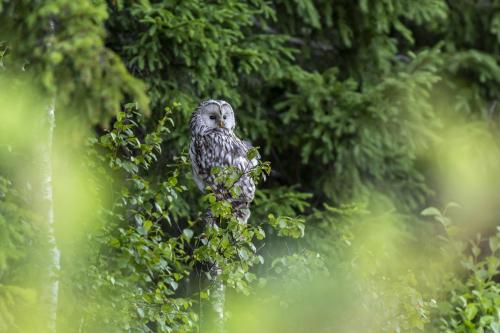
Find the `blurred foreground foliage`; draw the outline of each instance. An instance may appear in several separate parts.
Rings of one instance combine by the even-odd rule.
[[[63,255],[57,330],[64,332],[199,332],[213,280],[209,267],[215,263],[224,269],[222,279],[228,287],[227,326],[233,332],[500,332],[499,136],[500,70],[500,4],[499,0],[267,1],[140,1],[0,0],[0,327],[0,332],[43,332],[41,292],[45,250],[43,222],[37,217],[34,148],[42,134],[37,124],[51,95],[56,97],[56,129],[53,158],[56,230]],[[235,107],[239,134],[261,148],[262,159],[271,162],[272,172],[265,163],[255,170],[256,179],[267,173],[267,181],[259,184],[249,225],[240,225],[232,216],[229,203],[218,201],[212,193],[199,194],[194,184],[186,154],[189,139],[187,124],[190,114],[201,98],[224,98]],[[208,208],[221,227],[207,229],[203,222]]]

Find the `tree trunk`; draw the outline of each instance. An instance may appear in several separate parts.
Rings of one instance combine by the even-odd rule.
[[[210,307],[209,311],[202,311],[201,333],[209,332],[210,333],[225,333],[224,323],[225,295],[225,286],[222,277],[222,268],[215,262],[213,262],[209,272],[213,280],[210,286],[210,297],[209,299]],[[217,229],[218,227],[211,215],[211,213],[207,211],[207,227]]]
[[[224,324],[225,286],[221,276],[223,270],[216,264],[212,270],[213,271],[214,281],[211,289],[210,302],[211,300],[212,309],[214,312],[214,333],[225,333]]]
[[[54,228],[54,212],[53,201],[52,178],[52,149],[53,135],[55,124],[55,101],[52,99],[48,108],[46,116],[46,122],[44,128],[46,131],[47,136],[40,144],[39,152],[41,177],[41,197],[42,201],[41,210],[41,216],[43,220],[47,239],[49,257],[47,263],[47,276],[42,295],[42,300],[46,315],[48,333],[56,333],[57,306],[58,304],[59,282],[60,258],[60,252],[57,246]]]

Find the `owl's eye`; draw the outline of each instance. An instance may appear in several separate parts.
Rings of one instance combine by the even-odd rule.
[[[213,115],[212,114],[209,118],[212,120],[215,120],[215,116]]]
[[[225,115],[224,114],[223,119],[226,119],[228,117]]]

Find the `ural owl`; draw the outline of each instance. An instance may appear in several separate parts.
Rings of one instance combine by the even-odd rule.
[[[246,224],[249,214],[249,206],[254,197],[255,189],[255,184],[249,173],[257,163],[256,159],[249,160],[246,155],[251,146],[238,138],[233,132],[235,125],[235,118],[233,110],[229,103],[222,100],[208,100],[202,102],[193,113],[190,121],[191,143],[189,151],[193,172],[194,179],[201,192],[209,185],[219,198],[231,202],[235,216]],[[233,197],[223,184],[217,183],[215,177],[211,172],[213,167],[234,167],[242,174],[233,186],[239,188],[237,197]]]

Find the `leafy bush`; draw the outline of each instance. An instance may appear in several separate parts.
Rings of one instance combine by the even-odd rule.
[[[446,213],[446,209],[443,213],[434,208],[428,208],[422,213],[434,218],[441,224],[447,232],[447,238],[443,238],[444,246],[460,265],[457,272],[444,274],[437,306],[433,314],[433,325],[428,329],[438,332],[498,332],[500,327],[500,293],[500,283],[498,279],[500,272],[499,250],[500,246],[500,230],[497,226],[497,231],[488,237],[483,237],[478,233],[475,239],[466,244],[455,236],[456,228]],[[449,248],[463,249],[463,252],[450,252]]]
[[[40,241],[39,229],[35,225],[36,217],[28,208],[28,204],[19,191],[14,188],[12,182],[0,176],[0,297],[0,331],[4,332],[27,328],[23,324],[22,315],[24,311],[37,312],[37,298],[39,290],[35,284],[34,274],[42,268],[41,262],[37,263],[34,259],[39,259],[34,252],[28,250],[38,245]]]
[[[394,0],[324,1],[317,0],[187,1],[71,0],[29,1],[0,0],[0,78],[3,84],[1,113],[16,118],[23,103],[28,114],[42,116],[46,101],[23,93],[32,88],[56,99],[56,146],[71,147],[53,156],[57,236],[63,248],[59,329],[63,331],[187,332],[196,330],[214,278],[210,266],[222,267],[222,280],[234,289],[261,299],[281,285],[286,290],[273,305],[297,305],[292,319],[282,331],[431,331],[496,332],[498,320],[497,236],[487,235],[493,243],[487,250],[484,239],[467,247],[470,236],[498,224],[498,127],[500,23],[497,1]],[[30,116],[3,126],[1,148],[12,149],[0,163],[0,191],[7,194],[0,202],[0,306],[20,308],[33,303],[41,286],[30,277],[42,272],[43,259],[31,261],[31,252],[45,253],[32,200],[40,189],[28,187],[31,157],[38,138]],[[227,99],[236,109],[238,135],[261,147],[262,159],[271,161],[254,170],[256,178],[266,172],[267,180],[258,187],[249,225],[241,225],[232,217],[230,205],[210,192],[201,195],[194,185],[187,158],[189,116],[199,100],[207,97]],[[435,209],[425,211],[438,222],[423,221],[415,214],[429,205],[439,206],[459,196],[465,211],[453,224],[447,215]],[[23,327],[13,310],[0,312],[0,330],[41,331],[36,325]],[[16,135],[30,143],[21,151],[10,143]],[[206,211],[219,221],[219,228],[206,228]],[[94,129],[83,136],[92,138],[86,147],[75,128]],[[238,177],[229,170],[219,170],[222,182]],[[332,327],[330,307],[339,326]],[[317,315],[302,309],[320,309]],[[464,269],[451,264],[464,262]]]
[[[216,198],[215,193],[205,193],[199,213],[191,212],[193,219],[185,220],[185,215],[179,220],[175,206],[187,188],[179,183],[179,176],[186,163],[185,158],[178,158],[178,164],[170,165],[166,180],[154,182],[150,171],[160,158],[162,142],[171,129],[171,112],[178,112],[178,104],[173,110],[166,108],[164,116],[150,127],[144,127],[141,115],[131,103],[117,117],[112,129],[98,138],[90,140],[88,166],[95,170],[93,184],[101,192],[112,189],[107,195],[113,201],[104,201],[99,209],[100,227],[92,233],[84,235],[85,253],[87,257],[83,265],[69,265],[63,277],[66,292],[73,295],[64,299],[69,308],[79,302],[79,310],[73,313],[67,311],[61,320],[63,328],[69,331],[76,321],[81,329],[87,331],[129,331],[190,332],[197,327],[200,315],[199,308],[208,298],[210,293],[211,265],[217,265],[222,271],[222,279],[228,287],[245,294],[249,294],[252,286],[258,280],[251,267],[265,262],[254,244],[255,239],[261,241],[266,237],[262,225],[268,223],[279,233],[298,238],[303,235],[303,220],[280,216],[243,225],[234,217],[230,203]],[[217,228],[207,227],[207,217],[203,212],[205,208],[211,210],[211,218],[217,221]],[[256,178],[269,167],[261,162],[252,172]],[[235,176],[220,170],[223,183]],[[273,223],[274,219],[287,222]]]

